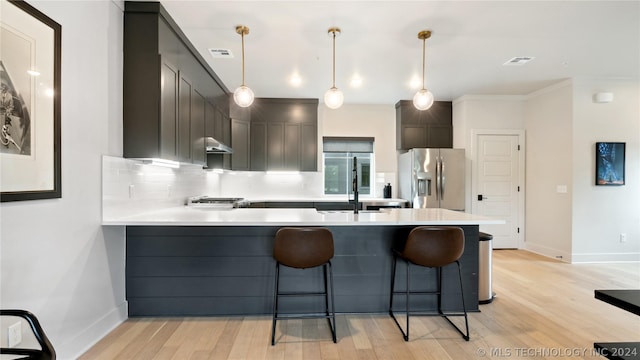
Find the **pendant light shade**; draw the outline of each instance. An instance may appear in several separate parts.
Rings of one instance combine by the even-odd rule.
[[[433,95],[430,91],[423,88],[416,93],[413,98],[413,103],[415,107],[419,110],[424,110],[428,109],[433,105],[434,99]]]
[[[325,105],[331,109],[336,109],[342,106],[344,100],[344,96],[341,90],[338,89],[335,84],[335,40],[337,35],[340,35],[341,31],[339,28],[335,27],[329,29],[328,32],[333,38],[333,86],[325,93],[324,98]]]
[[[244,35],[249,34],[249,28],[241,25],[236,27],[236,32],[241,35],[242,41],[242,82],[241,86],[237,88],[234,92],[234,100],[237,105],[241,107],[248,107],[253,103],[254,99],[254,94],[252,90],[248,87],[245,84],[244,67],[245,69],[244,58]]]
[[[241,85],[241,86],[237,88],[234,92],[234,99],[235,103],[241,107],[248,107],[253,103],[254,99],[254,93],[250,88],[245,85]]]
[[[422,64],[422,88],[414,95],[413,99],[413,103],[415,107],[419,110],[427,110],[433,105],[434,99],[433,95],[430,91],[425,88],[425,55],[426,39],[430,38],[431,34],[431,30],[425,30],[418,33],[418,38],[423,41]]]
[[[331,109],[336,109],[343,105],[344,99],[344,97],[342,91],[334,87],[333,87],[328,90],[327,91],[324,96],[324,101],[327,107]]]

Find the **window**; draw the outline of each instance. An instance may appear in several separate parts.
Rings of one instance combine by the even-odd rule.
[[[324,137],[323,143],[324,185],[324,194],[330,195],[339,194],[349,194],[353,193],[352,189],[353,169],[353,162],[354,156],[357,160],[358,193],[363,195],[367,195],[371,194],[374,174],[373,167],[373,138],[346,138]]]

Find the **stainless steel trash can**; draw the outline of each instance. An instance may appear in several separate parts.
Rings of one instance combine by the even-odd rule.
[[[479,304],[487,304],[492,302],[495,296],[492,290],[492,243],[493,235],[482,232],[479,232],[479,270],[478,274],[479,282],[478,290],[479,300]]]

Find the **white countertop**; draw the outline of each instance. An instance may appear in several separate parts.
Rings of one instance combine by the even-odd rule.
[[[385,209],[379,212],[370,212],[362,211],[357,215],[350,211],[318,211],[314,209],[270,209],[240,208],[228,210],[222,210],[182,206],[117,218],[103,219],[102,225],[137,226],[349,226],[402,225],[469,225],[492,224],[505,224],[504,220],[491,218],[443,209]]]
[[[251,198],[245,199],[251,202],[319,202],[347,202],[354,199],[352,195],[349,199],[345,196],[324,196],[326,197],[304,198],[268,198],[268,197],[259,199],[257,198]],[[404,199],[396,198],[380,198],[364,197],[360,196],[358,200],[362,203],[371,203],[388,202],[407,203],[408,201]]]

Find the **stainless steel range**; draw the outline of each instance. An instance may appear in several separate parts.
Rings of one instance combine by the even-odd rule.
[[[243,198],[227,198],[221,197],[199,196],[195,196],[197,197],[192,197],[187,200],[187,206],[191,207],[195,207],[217,209],[229,209],[245,207],[249,207],[249,202]]]

